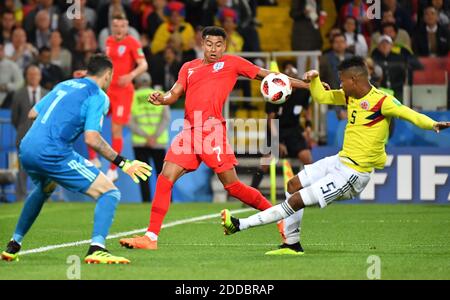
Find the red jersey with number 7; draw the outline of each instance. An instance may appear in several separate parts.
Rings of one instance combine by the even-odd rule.
[[[229,95],[233,89],[239,76],[241,75],[253,79],[256,77],[260,70],[260,68],[247,60],[238,56],[230,55],[225,55],[220,59],[214,63],[205,64],[203,59],[196,59],[184,64],[180,70],[177,83],[183,86],[186,95],[185,108],[185,117],[190,127],[197,127],[202,126],[205,121],[209,119],[216,119],[222,122],[225,122],[222,114],[223,106]],[[194,119],[194,113],[202,116],[200,124],[198,119]]]

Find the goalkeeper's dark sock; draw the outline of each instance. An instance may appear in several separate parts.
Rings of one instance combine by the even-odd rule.
[[[39,184],[27,198],[24,205],[12,239],[20,244],[21,244],[22,240],[25,235],[29,230],[39,214],[45,201],[50,197],[51,193],[46,193],[41,189]]]
[[[117,153],[121,153],[123,148],[123,139],[122,137],[116,138],[118,137],[113,137],[112,140],[112,147]],[[116,170],[117,168],[117,166],[115,164],[111,163],[110,165],[110,169],[112,170]]]
[[[253,175],[251,184],[250,186],[256,189],[258,188],[261,183],[262,180],[264,176],[264,171],[260,169],[258,169]]]
[[[272,207],[271,203],[256,189],[246,185],[239,181],[234,183],[225,187],[225,188],[230,195],[238,199],[248,205],[252,207],[262,211]]]
[[[92,244],[99,246],[105,246],[106,238],[108,234],[113,221],[116,209],[121,197],[119,190],[112,190],[105,193],[98,198],[97,203],[95,210],[94,217],[94,223],[92,237]]]
[[[147,231],[159,235],[163,221],[168,210],[170,205],[171,200],[171,196],[173,184],[171,181],[161,174],[158,177],[156,185],[156,190],[152,205],[150,219],[150,223]]]
[[[88,256],[92,254],[97,251],[110,252],[103,247],[96,245],[90,245],[90,247],[89,248],[86,256]]]

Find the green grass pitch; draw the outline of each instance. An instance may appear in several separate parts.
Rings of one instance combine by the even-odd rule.
[[[81,279],[226,279],[295,279],[367,279],[367,270],[373,265],[367,260],[370,255],[379,256],[381,264],[381,279],[450,279],[450,206],[401,204],[395,205],[377,205],[373,204],[359,205],[333,204],[325,210],[309,209],[305,211],[302,229],[302,244],[306,252],[302,257],[270,257],[263,255],[267,251],[273,249],[279,244],[280,238],[275,225],[269,225],[228,236],[223,235],[218,214],[222,208],[241,209],[240,203],[234,202],[226,204],[173,204],[165,220],[165,224],[216,213],[218,217],[169,227],[162,230],[157,251],[130,250],[120,247],[117,238],[108,240],[108,248],[113,254],[125,256],[133,262],[129,265],[91,265],[81,264]],[[94,203],[47,203],[37,221],[25,239],[23,250],[90,239],[91,234]],[[67,257],[77,255],[82,259],[89,245],[83,245],[50,250],[45,252],[23,255],[18,262],[9,263],[0,261],[0,279],[67,279],[68,268]],[[143,228],[147,225],[150,206],[145,204],[120,204],[110,234]],[[0,242],[3,249],[13,232],[22,204],[0,205]],[[253,212],[246,212],[237,215],[241,217]]]

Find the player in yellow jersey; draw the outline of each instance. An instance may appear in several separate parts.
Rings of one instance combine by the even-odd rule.
[[[348,122],[345,132],[343,148],[337,155],[325,158],[313,164],[305,166],[303,170],[288,183],[288,199],[280,204],[244,219],[238,219],[231,216],[229,210],[223,210],[221,214],[222,224],[227,235],[256,226],[272,223],[287,218],[296,216],[295,212],[308,206],[319,205],[322,209],[335,200],[347,200],[358,196],[364,189],[369,181],[374,169],[384,169],[386,158],[385,145],[388,139],[390,122],[392,118],[400,118],[406,120],[423,129],[439,131],[450,127],[450,122],[438,122],[403,105],[393,97],[375,88],[369,83],[368,70],[363,58],[359,57],[353,57],[342,62],[339,67],[339,71],[342,89],[326,91],[320,80],[318,72],[314,70],[306,73],[303,79],[311,82],[310,89],[313,100],[321,104],[348,106]],[[265,253],[273,255],[282,255],[287,254],[300,255],[304,253],[299,242],[294,244],[282,244],[279,249]]]

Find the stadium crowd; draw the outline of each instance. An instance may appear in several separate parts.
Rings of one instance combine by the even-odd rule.
[[[41,73],[41,86],[48,90],[60,81],[71,77],[74,71],[84,68],[89,57],[96,52],[105,51],[105,41],[111,33],[110,25],[113,15],[120,13],[126,14],[130,24],[129,33],[141,41],[153,83],[158,89],[167,90],[172,86],[183,63],[197,57],[201,57],[201,28],[213,24],[224,26],[229,35],[228,52],[261,51],[257,27],[271,24],[260,24],[256,18],[259,5],[278,5],[276,0],[189,0],[179,1],[157,0],[123,0],[99,1],[79,0],[80,11],[74,11],[73,1],[34,0],[4,0],[0,6],[0,104],[2,108],[10,108],[16,91],[24,85],[24,73],[29,65],[36,65]],[[335,0],[334,6],[338,17],[335,25],[327,34],[330,43],[323,41],[320,29],[328,13],[322,10],[322,0],[292,0],[290,16],[293,20],[292,37],[292,50],[324,50],[320,66],[322,78],[334,88],[339,87],[337,68],[340,61],[352,55],[366,56],[373,71],[372,80],[374,84],[392,91],[400,101],[403,97],[403,83],[413,80],[410,71],[422,68],[417,56],[447,56],[449,52],[450,0],[383,0],[380,19],[369,19],[367,14],[368,6],[363,0]]]
[[[10,109],[15,91],[23,87],[25,71],[30,64],[36,65],[41,73],[41,86],[48,90],[60,81],[71,77],[74,71],[84,68],[87,61],[92,54],[106,50],[105,41],[111,33],[110,25],[113,15],[121,13],[126,15],[130,24],[129,33],[140,41],[144,50],[153,84],[157,89],[168,90],[176,80],[178,72],[184,62],[202,56],[200,44],[202,27],[215,24],[223,26],[229,34],[228,52],[261,51],[257,27],[271,25],[258,23],[257,16],[258,5],[277,5],[277,0],[189,0],[179,1],[157,0],[117,0],[105,1],[79,0],[80,11],[74,10],[73,1],[33,0],[4,0],[0,5],[0,107]],[[291,50],[324,50],[320,67],[323,80],[328,82],[334,88],[339,86],[337,67],[340,61],[354,54],[367,57],[372,70],[372,80],[375,85],[392,91],[400,101],[403,97],[403,83],[412,81],[412,71],[423,68],[417,57],[432,56],[446,57],[449,52],[450,0],[382,0],[380,19],[369,19],[367,13],[368,5],[362,0],[335,0],[333,6],[338,17],[333,28],[325,34],[330,40],[324,42],[320,30],[330,12],[323,10],[323,0],[292,0],[290,16],[293,20]]]

